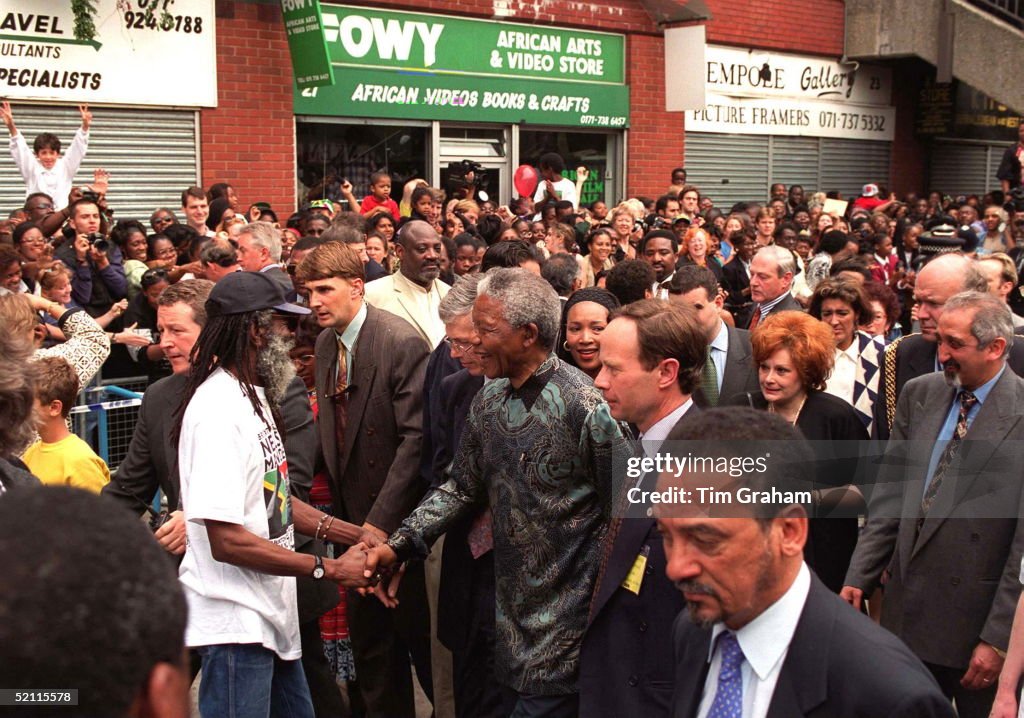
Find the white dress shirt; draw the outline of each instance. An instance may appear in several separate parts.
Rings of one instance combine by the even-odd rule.
[[[729,347],[729,337],[727,329],[724,323],[720,320],[718,333],[710,344],[711,358],[716,370],[717,386],[719,393],[721,392]]]
[[[859,343],[855,335],[853,342],[845,351],[837,348],[835,352],[834,368],[826,383],[825,392],[843,400],[852,405],[853,401],[856,376],[859,362]]]
[[[658,452],[661,445],[675,425],[686,413],[693,404],[692,397],[651,426],[646,432],[641,433],[638,439],[641,443],[645,456],[653,458]]]
[[[743,690],[742,718],[766,718],[773,694],[794,633],[805,605],[810,586],[810,572],[803,562],[796,578],[784,595],[752,621],[737,631],[736,636],[745,658],[741,667]],[[721,652],[718,648],[717,636],[728,629],[719,622],[713,627],[709,657],[710,667],[705,683],[697,718],[706,718],[714,701],[721,662]]]

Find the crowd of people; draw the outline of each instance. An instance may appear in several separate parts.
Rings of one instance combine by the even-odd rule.
[[[895,196],[873,183],[852,200],[773,183],[767,198],[722,208],[675,168],[663,196],[581,206],[560,155],[543,155],[536,189],[502,207],[479,199],[473,169],[456,174],[445,191],[415,179],[394,194],[389,173],[374,173],[362,199],[344,182],[339,197],[307,197],[297,213],[242,201],[229,183],[184,189],[179,208],[157,207],[148,221],[112,220],[106,172],[58,197],[34,189],[0,228],[0,407],[0,549],[13,566],[0,591],[0,675],[11,688],[77,687],[78,715],[185,715],[188,689],[198,672],[201,715],[415,717],[414,680],[439,717],[793,716],[1013,716],[1024,665],[1021,587],[1024,532],[1019,446],[1024,424],[1024,346],[1014,339],[1024,320],[1024,198],[1016,181],[983,197]],[[634,492],[683,491],[701,477],[651,473],[627,479],[628,463],[701,441],[727,457],[766,440],[780,447],[779,466],[720,488],[727,493],[803,482],[811,497],[730,515],[633,505]],[[102,377],[144,375],[147,383],[127,455],[112,476],[92,445],[69,431],[68,417],[80,391]],[[815,456],[810,447],[887,441],[883,466],[870,481],[848,460]],[[48,138],[35,146],[42,183],[65,161]],[[75,152],[84,154],[90,117],[85,107]],[[20,163],[31,162],[23,139],[11,141]],[[0,114],[18,138],[8,106]]]

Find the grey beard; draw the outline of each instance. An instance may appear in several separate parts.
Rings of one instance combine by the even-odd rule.
[[[277,409],[280,405],[290,383],[295,376],[294,365],[289,356],[289,352],[294,342],[288,338],[271,334],[268,338],[266,344],[260,351],[257,357],[257,372],[264,389],[268,403],[272,409]]]

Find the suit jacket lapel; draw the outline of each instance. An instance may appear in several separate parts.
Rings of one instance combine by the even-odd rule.
[[[355,348],[354,362],[355,366],[350,378],[349,387],[349,402],[347,416],[347,424],[344,439],[342,462],[347,462],[352,450],[355,439],[359,432],[362,419],[372,387],[376,369],[377,349],[375,340],[379,322],[379,310],[368,305],[366,319],[359,333]]]
[[[632,567],[654,523],[654,519],[621,519],[621,525],[611,550],[605,571],[598,586],[593,608],[590,613],[591,621],[599,614],[602,608],[618,589]]]
[[[924,522],[914,549],[915,555],[961,502],[998,447],[1020,419],[1019,411],[1015,405],[1016,393],[1013,386],[1015,376],[1008,366],[999,381],[995,385],[971,425],[958,457],[953,464],[953,473],[944,481]],[[944,420],[949,408],[948,403],[941,415]]]
[[[903,517],[915,518],[901,522],[898,540],[898,549],[901,555],[900,568],[905,570],[910,560],[922,544],[923,530],[918,533],[915,520],[920,514],[922,501],[932,450],[936,442],[955,394],[954,389],[949,388],[929,392],[924,402],[916,403],[911,413],[915,422],[920,420],[920,432],[911,430],[909,453],[909,461],[902,512]]]
[[[337,457],[338,447],[334,439],[336,427],[333,401],[327,397],[334,393],[335,384],[334,376],[337,360],[338,345],[336,335],[332,328],[321,333],[316,353],[315,379],[318,395],[319,410],[317,422],[322,426],[321,443],[325,463],[331,476],[335,476],[338,471]]]
[[[743,362],[750,356],[750,352],[746,345],[739,340],[738,333],[735,329],[727,326],[728,346],[721,388],[720,397],[729,397],[740,392],[745,384],[747,370],[743,368]]]
[[[710,647],[711,630],[699,629],[693,625],[683,628],[683,635],[676,645],[675,664],[677,665],[673,698],[674,711],[673,718],[695,718],[703,695],[703,691],[710,665],[708,659]],[[676,620],[677,626],[690,620],[684,613],[680,613]]]
[[[767,714],[768,718],[791,718],[805,715],[823,703],[827,697],[828,652],[834,647],[831,638],[834,627],[836,604],[830,600],[828,589],[812,574],[808,596],[782,666]]]
[[[420,312],[420,307],[411,294],[412,290],[399,284],[398,281],[409,281],[402,277],[402,280],[397,280],[394,286],[397,300],[407,313],[412,320],[417,330],[430,345],[431,342],[430,337]]]

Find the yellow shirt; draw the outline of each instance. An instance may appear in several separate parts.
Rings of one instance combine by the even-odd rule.
[[[84,489],[97,494],[110,480],[109,470],[105,462],[95,454],[89,445],[77,436],[73,434],[57,442],[47,443],[40,440],[31,445],[22,457],[24,462],[35,476],[47,485],[65,485]]]

